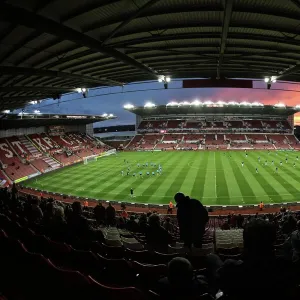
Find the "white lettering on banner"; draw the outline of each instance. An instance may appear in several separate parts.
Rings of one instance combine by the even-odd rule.
[[[54,147],[50,138],[46,137],[43,137],[43,140],[48,144],[50,148],[54,148]]]
[[[73,145],[72,141],[70,144],[68,141],[67,141],[61,136],[60,135],[60,139],[64,141],[66,144]]]
[[[41,139],[39,138],[34,138],[33,141],[44,151],[48,150],[49,148],[45,145],[43,145]]]
[[[14,146],[18,146],[17,147],[21,152],[21,153],[25,152],[21,146],[21,141],[14,141],[10,143]]]
[[[6,152],[5,156],[8,158],[12,158],[13,156],[13,152],[9,150],[9,146],[5,143],[1,143],[0,145],[0,149]]]

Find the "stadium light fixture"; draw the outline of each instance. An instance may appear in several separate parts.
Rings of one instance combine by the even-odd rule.
[[[208,100],[209,101],[204,101],[204,105],[213,105],[214,103],[212,101]]]
[[[109,114],[109,117],[113,117],[114,115],[113,114]]]
[[[254,102],[253,101],[252,106],[261,106],[261,107],[265,105],[263,104],[258,102]]]
[[[102,116],[103,117],[107,117],[109,115],[107,113],[103,113]]]
[[[246,101],[244,101],[240,103],[240,105],[245,106],[251,106],[252,104]]]
[[[219,101],[216,103],[218,106],[222,106],[226,105],[226,102],[219,100],[221,101]]]
[[[32,101],[31,101],[28,103],[34,105],[38,103],[38,101],[34,100]]]
[[[269,77],[265,77],[264,79],[265,83],[267,83],[271,80],[270,79]]]
[[[179,103],[174,101],[167,103],[166,106],[179,106]]]
[[[181,106],[187,106],[191,105],[191,103],[187,101],[184,101],[179,103]]]
[[[4,110],[3,113],[7,113],[6,114],[10,113],[10,110]]]
[[[287,106],[283,103],[278,103],[274,105],[274,107],[279,108],[284,108]]]
[[[125,104],[124,107],[126,109],[133,109],[134,107],[134,105],[130,104]]]
[[[161,75],[160,77],[159,75],[158,82],[159,82],[164,84],[164,88],[167,89],[168,89],[168,84],[171,80],[172,79],[168,76]]]
[[[35,114],[39,114],[41,112],[38,110],[34,110],[34,112]]]
[[[277,79],[277,77],[275,76],[271,76],[271,79],[270,79],[272,83],[275,83]]]
[[[195,106],[198,106],[202,104],[202,102],[198,100],[196,100],[191,103],[191,104]]]
[[[230,101],[229,103],[228,101],[228,105],[239,105],[239,103],[234,101]]]
[[[155,104],[150,102],[147,102],[144,106],[144,108],[151,108],[155,107]]]

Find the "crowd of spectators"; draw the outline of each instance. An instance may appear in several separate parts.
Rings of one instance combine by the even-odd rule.
[[[213,300],[217,294],[225,299],[297,299],[298,287],[300,280],[300,214],[283,210],[275,214],[245,216],[232,214],[225,218],[219,217],[223,221],[221,228],[228,231],[235,227],[243,229],[244,247],[241,251],[240,259],[230,259],[221,260],[217,253],[211,253],[205,257],[206,273],[199,275],[195,270],[194,266],[187,256],[181,255],[169,261],[167,276],[159,279],[153,291],[165,299],[195,299],[204,294]],[[2,212],[10,211],[27,220],[29,227],[36,232],[43,234],[56,241],[67,243],[72,243],[75,239],[104,242],[103,228],[112,227],[145,236],[145,247],[149,250],[167,254],[169,245],[180,241],[188,254],[193,248],[203,248],[203,238],[209,220],[207,212],[201,202],[190,198],[181,193],[177,193],[174,198],[177,205],[177,216],[161,216],[154,212],[146,214],[134,214],[117,212],[110,203],[106,208],[100,203],[92,209],[84,207],[77,201],[71,204],[67,204],[49,199],[20,196],[15,186],[11,190],[5,189],[0,190],[0,207]]]

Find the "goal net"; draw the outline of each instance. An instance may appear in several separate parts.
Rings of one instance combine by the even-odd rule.
[[[86,164],[87,164],[92,161],[96,161],[100,158],[111,155],[112,154],[116,154],[116,150],[115,149],[111,149],[113,150],[110,150],[101,154],[102,155],[96,155],[85,157],[83,159],[83,163]]]

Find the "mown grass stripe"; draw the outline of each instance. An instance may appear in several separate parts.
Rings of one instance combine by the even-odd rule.
[[[228,178],[227,174],[229,173],[232,180],[232,185],[229,186],[230,202],[232,204],[240,204],[242,201],[244,205],[245,204],[245,200],[243,196],[243,194],[247,194],[249,198],[249,196],[254,196],[255,199],[254,193],[245,178],[240,168],[244,168],[238,166],[234,159],[228,159],[223,153],[221,156],[223,160],[223,165],[226,169],[226,179]],[[228,181],[227,179],[227,183],[228,185]]]
[[[266,178],[266,173],[263,169],[255,159],[254,156],[249,154],[247,159],[245,162],[245,166],[254,174],[257,181],[265,191],[265,198],[267,198],[267,200],[269,202],[281,200],[283,199],[281,197],[277,190],[275,190]],[[258,168],[258,172],[256,175],[256,173],[255,169]],[[262,201],[266,201],[265,199],[259,199]]]
[[[217,152],[211,152],[214,154],[215,166],[215,170],[217,167],[218,171],[215,173],[216,179],[216,189],[217,199],[216,203],[219,205],[223,205],[228,204],[229,199],[230,201],[229,193],[223,166],[222,160],[220,156],[215,153]]]

